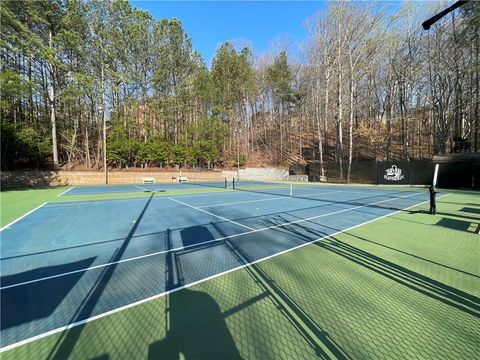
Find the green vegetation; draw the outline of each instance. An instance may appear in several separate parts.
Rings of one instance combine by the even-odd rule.
[[[253,59],[249,48],[238,51],[228,42],[220,48],[210,73],[198,52],[193,50],[191,40],[177,19],[154,19],[147,12],[134,8],[126,1],[50,1],[6,2],[2,8],[2,87],[1,103],[2,131],[2,169],[11,169],[25,165],[41,167],[47,155],[53,154],[53,165],[83,163],[88,168],[99,167],[103,159],[103,124],[108,121],[107,160],[113,166],[199,166],[207,168],[222,162],[227,152],[229,131],[251,105],[244,98],[254,98],[254,80]]]
[[[146,167],[155,166],[161,167],[166,166],[181,166],[185,165],[196,166],[200,166],[209,168],[219,160],[225,140],[227,129],[226,124],[214,117],[201,118],[197,123],[187,126],[185,135],[182,138],[182,144],[175,145],[175,143],[164,139],[157,135],[150,137],[142,142],[135,137],[131,137],[121,121],[117,121],[113,122],[108,138],[107,156],[110,161],[120,167],[131,165],[135,165],[139,163]]]
[[[424,33],[419,24],[443,5],[405,3],[393,10],[388,3],[348,2],[331,2],[326,10],[308,18],[304,44],[275,44],[276,51],[254,55],[251,48],[225,42],[218,47],[210,69],[178,19],[159,19],[123,0],[87,1],[77,0],[5,1],[1,8],[1,84],[0,109],[2,140],[1,169],[81,165],[99,170],[105,158],[110,166],[189,166],[194,167],[233,166],[238,148],[247,159],[268,164],[286,164],[310,162],[337,162],[340,166],[340,177],[349,180],[352,159],[424,159],[436,154],[477,151],[480,147],[479,132],[479,74],[478,68],[480,3],[469,2]],[[295,56],[287,50],[298,46],[304,50]],[[104,152],[104,132],[108,148]]]
[[[475,193],[458,191],[439,199],[437,217],[419,211],[426,209],[426,205],[402,212],[279,256],[115,314],[33,342],[2,354],[2,359],[45,358],[54,354],[59,358],[123,358],[127,353],[130,358],[187,358],[206,359],[226,357],[230,359],[249,358],[275,359],[282,358],[295,358],[315,359],[319,356],[362,358],[475,358],[480,334],[473,304],[480,296],[478,259],[479,241],[471,229],[479,223],[465,212],[465,207],[480,210]]]
[[[8,168],[15,164],[16,161],[27,163],[32,163],[38,166],[44,161],[45,157],[49,155],[51,150],[51,138],[49,134],[41,133],[41,131],[29,126],[23,127],[19,127],[2,121],[0,130],[1,136],[1,150],[2,154],[16,153],[16,157],[12,158],[13,157],[2,156],[2,166]]]

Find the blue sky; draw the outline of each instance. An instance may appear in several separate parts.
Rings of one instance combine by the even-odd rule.
[[[176,17],[181,21],[185,30],[192,40],[193,47],[201,53],[209,66],[218,46],[226,41],[231,41],[235,44],[250,44],[254,53],[258,54],[269,50],[273,43],[287,39],[294,46],[289,49],[293,53],[298,52],[300,44],[307,39],[307,33],[304,26],[305,21],[319,11],[326,10],[328,3],[319,1],[180,1],[135,1],[130,1],[134,7],[146,10],[156,19]]]

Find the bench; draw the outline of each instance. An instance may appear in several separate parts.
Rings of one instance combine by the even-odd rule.
[[[188,177],[184,176],[179,176],[178,178],[177,176],[177,181],[180,182],[188,182]]]
[[[153,177],[146,177],[148,178],[143,178],[142,180],[144,185],[145,184],[155,184],[155,178]]]

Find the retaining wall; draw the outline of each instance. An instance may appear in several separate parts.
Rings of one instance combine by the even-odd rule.
[[[288,177],[288,170],[277,168],[247,168],[239,170],[239,175],[240,179],[255,180],[262,180],[266,181],[273,180],[284,180],[287,175]],[[237,171],[233,170],[234,171],[223,171],[223,176],[229,179],[236,178],[237,176]]]
[[[89,171],[2,171],[0,176],[2,188],[13,187],[38,186],[75,185],[97,185],[105,183],[105,176],[103,172]],[[171,171],[113,171],[108,173],[108,184],[134,184],[142,183],[142,179],[148,177],[154,177],[156,182],[172,182],[174,178],[180,175],[180,171]],[[210,171],[201,172],[189,171],[181,171],[182,176],[186,176],[193,179],[219,179],[223,177],[222,172]]]

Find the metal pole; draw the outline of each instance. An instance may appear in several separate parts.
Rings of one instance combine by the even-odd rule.
[[[108,184],[108,178],[107,159],[107,149],[106,138],[107,140],[106,133],[107,129],[106,124],[106,118],[104,114],[103,131],[103,139],[104,147],[103,145],[104,157],[104,172],[105,184]]]
[[[239,179],[239,173],[240,163],[239,165],[240,161],[239,146],[239,135],[237,132],[237,182]]]
[[[101,88],[102,99],[102,103],[101,108],[102,106],[103,128],[103,147],[104,157],[103,161],[104,171],[104,176],[105,184],[108,184],[108,179],[107,158],[107,143],[106,145],[107,137],[106,133],[107,131],[106,118],[105,99],[105,95],[104,80],[105,82],[104,67],[105,66],[102,62],[101,73],[101,79],[102,85],[101,83],[102,89]]]
[[[240,141],[240,136],[241,130],[238,129],[234,131],[237,132],[237,182],[239,179],[240,161],[239,145]]]

